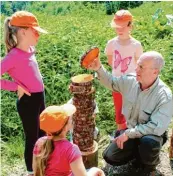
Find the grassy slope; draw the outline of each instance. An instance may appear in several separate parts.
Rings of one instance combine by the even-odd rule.
[[[37,47],[37,57],[44,79],[46,91],[46,97],[47,105],[54,104],[62,104],[72,97],[67,89],[70,82],[70,77],[80,73],[86,73],[86,70],[81,69],[79,65],[79,56],[89,48],[89,47],[94,45],[100,47],[100,56],[105,66],[106,64],[106,58],[104,54],[104,47],[109,39],[115,36],[114,31],[111,29],[109,24],[113,16],[106,16],[102,6],[96,10],[91,8],[79,9],[69,14],[56,16],[50,15],[48,16],[42,12],[36,14],[40,22],[41,26],[45,27],[51,34],[41,36],[40,41]],[[165,14],[171,14],[173,9],[172,2],[163,2],[159,3],[144,3],[141,7],[131,10],[131,11],[135,17],[135,25],[133,35],[136,39],[140,40],[143,46],[145,51],[154,50],[161,52],[165,58],[166,62],[166,66],[161,75],[161,77],[170,87],[173,91],[173,35],[170,34],[170,29],[160,24],[165,22]],[[114,113],[111,92],[99,85],[95,80],[94,85],[96,88],[96,100],[98,104],[100,112],[97,117],[97,124],[103,133],[109,132],[115,128],[113,119]],[[14,98],[17,97],[13,94],[8,92],[2,91],[2,133],[9,136],[14,135],[19,135],[21,130],[21,124],[15,109],[15,103]],[[21,137],[11,138],[9,143],[3,143],[2,164],[4,164],[3,170],[4,174],[9,168],[8,166],[11,166],[15,164],[17,160],[23,158],[22,154],[23,146]],[[158,8],[162,8],[163,12],[159,20],[153,24],[152,21],[152,16]]]

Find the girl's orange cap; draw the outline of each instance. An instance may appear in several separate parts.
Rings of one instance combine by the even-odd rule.
[[[111,26],[114,27],[120,27],[122,26],[118,26],[120,25],[116,23],[123,22],[128,22],[133,21],[133,17],[131,13],[127,10],[120,10],[118,11],[117,11],[113,18],[112,23],[111,21]]]
[[[18,11],[14,13],[11,17],[10,24],[11,26],[24,27],[30,27],[38,31],[39,32],[44,33],[48,33],[48,32],[40,27],[37,19],[32,13],[25,11]]]
[[[40,129],[44,130],[47,134],[57,132],[63,128],[69,117],[75,113],[76,111],[76,107],[74,105],[70,104],[64,104],[66,105],[58,106],[50,106],[45,109],[40,115]]]

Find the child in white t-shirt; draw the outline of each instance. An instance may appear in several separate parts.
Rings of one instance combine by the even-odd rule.
[[[105,49],[105,53],[107,56],[109,65],[112,67],[112,74],[115,76],[120,76],[129,73],[135,73],[136,64],[137,60],[143,52],[143,49],[140,42],[134,38],[130,35],[132,28],[133,17],[131,13],[127,10],[121,10],[117,11],[111,23],[111,27],[114,28],[117,35],[116,37],[108,41],[108,42]],[[116,110],[115,121],[116,121],[118,130],[125,129],[126,127],[126,121],[122,111],[122,97],[121,93],[117,92],[113,92],[113,96],[114,104]]]

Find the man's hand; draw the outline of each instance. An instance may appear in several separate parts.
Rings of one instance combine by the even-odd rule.
[[[17,96],[18,94],[18,99],[20,99],[24,94],[28,94],[26,95],[31,96],[31,94],[19,85],[18,84]]]
[[[99,58],[97,58],[99,57],[95,58],[95,60],[89,65],[87,69],[96,71],[101,67],[101,63]]]
[[[124,133],[122,134],[114,139],[114,140],[119,148],[122,149],[123,149],[124,145],[124,141],[125,142],[129,139],[127,135]]]

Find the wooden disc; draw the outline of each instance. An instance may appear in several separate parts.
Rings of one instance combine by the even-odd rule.
[[[92,48],[84,54],[83,55],[81,58],[81,59],[80,63],[82,67],[87,68],[88,68],[88,67],[94,60],[95,59],[98,57],[99,53],[99,48],[98,47],[94,47]]]
[[[94,78],[92,74],[80,74],[78,75],[77,75],[71,78],[72,83],[75,87],[75,85],[78,86],[82,86],[91,85],[92,83],[92,81]]]

